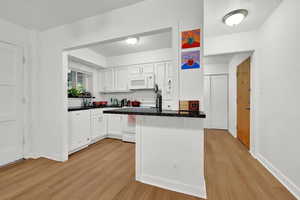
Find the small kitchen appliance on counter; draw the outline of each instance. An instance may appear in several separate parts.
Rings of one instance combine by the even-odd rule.
[[[136,101],[131,101],[131,106],[134,107],[140,107],[141,103],[142,102],[138,101],[134,100]]]

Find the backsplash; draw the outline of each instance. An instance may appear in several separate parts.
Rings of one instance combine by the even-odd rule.
[[[110,102],[111,97],[112,98],[116,98],[119,100],[126,99],[131,101],[136,100],[141,102],[142,104],[142,106],[151,106],[155,105],[155,101],[156,95],[154,92],[155,91],[140,90],[142,91],[137,91],[129,93],[124,93],[106,94],[101,94],[100,100],[102,100]]]
[[[68,107],[77,107],[82,106],[82,99],[80,98],[68,98]]]
[[[153,106],[155,105],[155,101],[156,95],[154,92],[155,91],[149,91],[146,90],[142,91],[137,91],[129,93],[125,93],[105,94],[101,94],[99,98],[93,99],[93,101],[108,101],[109,104],[110,102],[111,97],[112,98],[116,98],[119,100],[125,99],[133,101],[134,100],[140,101],[142,106]],[[82,99],[78,98],[68,98],[68,107],[77,107],[82,106]]]

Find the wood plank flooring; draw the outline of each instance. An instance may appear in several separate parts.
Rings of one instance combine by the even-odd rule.
[[[68,162],[61,163],[44,159],[28,160],[8,166],[0,168],[0,200],[7,200],[195,200],[200,199],[194,197],[166,190],[136,182],[134,179],[135,169],[134,154],[135,148],[134,144],[124,143],[120,141],[110,139],[106,139],[71,156]],[[296,200],[267,170],[254,159],[249,154],[242,145],[225,131],[210,130],[206,131],[205,142],[205,169],[208,198],[210,200]]]

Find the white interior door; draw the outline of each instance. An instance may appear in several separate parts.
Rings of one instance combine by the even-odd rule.
[[[0,165],[4,165],[6,164],[23,158],[23,105],[22,101],[23,95],[23,74],[22,53],[22,49],[17,46],[12,45],[0,42],[0,110]]]
[[[204,95],[205,93],[204,102],[204,109],[207,114],[207,118],[205,121],[205,127],[207,128],[220,129],[228,129],[228,79],[227,75],[211,75],[209,76],[205,76]]]
[[[211,118],[211,126],[212,128],[221,129],[228,129],[228,84],[227,75],[217,75],[215,76],[211,76],[211,99],[210,104]]]

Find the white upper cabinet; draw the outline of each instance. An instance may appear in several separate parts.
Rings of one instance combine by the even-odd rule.
[[[173,77],[174,75],[174,68],[171,62],[167,62],[165,63],[166,69],[166,76],[169,77]]]
[[[173,88],[174,82],[173,84],[175,72],[174,71],[174,67],[171,62],[160,62],[158,63],[153,63],[132,65],[127,67],[116,67],[100,71],[101,79],[100,86],[103,92],[118,92],[123,91],[125,92],[130,90],[128,89],[139,89],[153,88],[155,82],[159,87],[162,91],[164,99],[173,99]],[[133,82],[138,82],[139,86],[135,88],[132,85]],[[145,82],[142,84],[139,82]]]
[[[140,66],[141,70],[143,74],[150,74],[154,73],[154,64],[150,63],[152,64],[144,64]]]
[[[109,70],[104,70],[102,73],[102,87],[104,91],[111,90],[115,89],[114,88],[114,74],[113,69],[107,69]]]
[[[120,68],[115,68],[115,90],[128,90],[128,85],[129,75],[128,68],[126,67],[118,67]]]
[[[158,84],[160,90],[162,90],[162,96],[164,100],[171,100],[173,97],[174,83],[174,68],[171,62],[165,62],[161,63],[157,63],[154,68],[156,84]]]
[[[160,90],[164,90],[163,89],[165,85],[165,63],[159,63],[155,64],[155,77],[156,83],[158,86]]]
[[[129,67],[130,75],[138,75],[142,74],[142,71],[140,66],[138,65],[134,65]]]
[[[130,69],[130,75],[136,76],[137,75],[150,74],[154,73],[154,64],[152,63],[148,64],[146,64],[134,65],[129,67]]]

